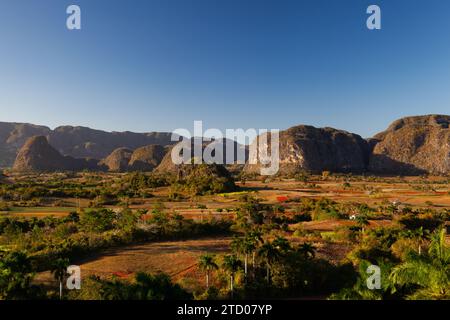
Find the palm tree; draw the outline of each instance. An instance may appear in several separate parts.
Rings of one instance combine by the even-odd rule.
[[[314,258],[316,249],[314,245],[310,243],[306,242],[299,247],[298,251],[301,252],[304,257],[308,259],[309,258]]]
[[[234,289],[233,285],[234,281],[234,277],[235,273],[239,271],[241,269],[242,265],[241,261],[235,256],[237,255],[226,255],[224,258],[222,267],[229,273],[230,277],[230,286],[231,298],[233,298],[233,293]]]
[[[356,218],[357,225],[360,227],[361,227],[361,233],[364,234],[365,228],[365,226],[368,226],[370,224],[368,218],[365,214],[359,214]]]
[[[404,286],[413,285],[421,287],[408,297],[412,299],[433,298],[450,298],[450,250],[445,243],[445,228],[437,231],[432,235],[430,245],[427,254],[417,255],[414,251],[410,251],[407,256],[405,262],[395,267],[390,274],[390,279],[394,285]]]
[[[62,299],[63,283],[64,279],[67,274],[67,268],[70,264],[69,259],[65,258],[60,258],[56,260],[53,262],[51,271],[54,276],[55,280],[59,281],[59,293],[60,299]]]
[[[428,231],[423,229],[422,225],[420,228],[416,229],[413,233],[413,237],[417,239],[418,241],[418,252],[420,256],[422,253],[422,246],[426,237],[428,233]]]
[[[275,248],[280,252],[283,253],[289,251],[291,247],[289,241],[285,238],[278,236],[273,241],[272,243]]]
[[[419,255],[421,255],[423,240],[424,242],[424,237],[426,237],[427,233],[423,228],[424,227],[420,227],[420,228],[416,230],[415,235],[417,238],[419,243],[418,245],[418,249]]]
[[[424,230],[422,226],[420,228],[413,230],[406,230],[406,231],[402,233],[402,236],[409,238],[416,239],[418,243],[418,254],[421,255],[422,253],[422,245],[424,244],[425,240],[429,233],[428,230]]]
[[[260,230],[255,229],[251,231],[246,235],[246,238],[249,243],[249,245],[251,244],[254,248],[251,253],[252,253],[252,263],[253,269],[255,269],[256,247],[257,249],[258,245],[263,243],[263,241],[262,234]]]
[[[266,242],[259,248],[258,252],[258,256],[265,260],[266,264],[266,277],[268,284],[270,281],[270,269],[271,265],[280,254],[280,253],[276,247],[270,242]]]
[[[230,245],[232,251],[238,254],[242,253],[243,249],[243,245],[244,239],[240,237],[234,237]]]
[[[254,253],[256,249],[256,244],[254,240],[255,239],[251,239],[245,238],[244,240],[242,249],[243,249],[245,259],[244,260],[244,268],[245,276],[247,279],[248,269],[248,258],[249,254],[254,254]]]
[[[263,258],[266,262],[266,279],[269,284],[270,281],[270,270],[271,266],[275,260],[279,258],[281,255],[285,253],[291,249],[291,247],[288,240],[282,237],[278,236],[277,235],[276,239],[271,242],[267,242],[262,245],[258,251],[258,255]]]
[[[239,254],[243,254],[244,256],[244,269],[245,277],[247,277],[248,267],[248,255],[253,252],[256,248],[255,240],[253,238],[245,237],[243,238],[234,238],[231,244],[231,247],[233,251]]]
[[[212,270],[216,270],[218,269],[218,265],[214,262],[215,256],[213,255],[207,254],[203,254],[205,255],[200,256],[199,263],[199,268],[204,271],[206,271],[206,287],[209,288],[210,273]]]

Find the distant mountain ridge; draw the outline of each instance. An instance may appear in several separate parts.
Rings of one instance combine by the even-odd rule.
[[[304,172],[320,173],[321,171],[405,175],[431,174],[447,176],[450,172],[450,115],[424,115],[403,118],[395,121],[384,131],[369,139],[364,139],[358,135],[342,130],[331,128],[317,128],[306,125],[299,125],[280,132],[280,174],[289,175]],[[182,143],[171,145],[170,133],[148,133],[140,134],[128,132],[111,133],[80,127],[60,127],[53,130],[40,126],[21,124],[0,123],[0,163],[11,163],[16,159],[14,167],[17,171],[56,171],[88,169],[120,172],[137,170],[142,171],[174,172],[179,170],[172,161],[171,150]],[[260,172],[261,163],[252,164],[253,159],[243,167],[246,173]],[[33,136],[27,140],[26,136],[44,131],[47,135]],[[222,160],[225,155],[225,150],[216,155]],[[192,141],[188,140],[187,144],[190,148],[192,158]],[[245,146],[234,146],[243,148],[248,151]],[[206,150],[206,144],[201,147]],[[156,145],[155,140],[161,142]]]
[[[450,115],[432,115],[405,117],[395,121],[383,132],[376,134],[373,138],[365,139],[355,134],[332,128],[317,128],[305,125],[296,126],[280,132],[280,174],[293,174],[305,171],[318,173],[322,171],[359,173],[366,172],[379,174],[410,175],[430,174],[439,175],[450,174]],[[249,173],[259,171],[262,164],[247,164],[244,170]]]
[[[155,144],[166,146],[172,144],[171,139],[171,133],[165,132],[159,132],[137,133],[127,131],[125,132],[109,132],[78,126],[62,126],[58,127],[53,130],[45,126],[23,123],[16,123],[0,122],[0,167],[11,167],[13,164],[19,151],[28,139],[34,136],[45,136],[52,147],[65,156],[70,156],[76,158],[91,158],[100,160],[106,157],[117,148],[122,148],[136,149],[145,146]]]

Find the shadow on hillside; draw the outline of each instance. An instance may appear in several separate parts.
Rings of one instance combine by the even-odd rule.
[[[427,171],[410,164],[398,161],[385,155],[377,154],[375,155],[371,155],[369,169],[370,172],[378,174],[408,175],[420,175],[427,174]]]

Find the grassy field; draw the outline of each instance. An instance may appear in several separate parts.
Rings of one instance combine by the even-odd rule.
[[[166,273],[172,277],[174,281],[179,281],[183,279],[194,282],[199,285],[203,284],[204,275],[198,268],[198,258],[205,253],[213,253],[218,254],[228,252],[231,239],[227,237],[222,238],[210,238],[180,241],[172,241],[133,245],[108,250],[77,262],[75,263],[80,266],[83,277],[94,275],[109,278],[115,276],[121,278],[130,278],[137,272],[148,272],[153,273],[162,272]],[[37,281],[43,283],[53,285],[55,284],[53,277],[49,272],[43,272],[37,277]]]
[[[128,206],[133,209],[150,209],[162,203],[167,210],[175,212],[190,218],[201,219],[210,214],[220,216],[233,216],[228,213],[241,204],[240,198],[246,194],[256,197],[267,203],[281,203],[277,198],[284,197],[289,199],[308,198],[318,199],[327,198],[339,202],[354,202],[365,203],[371,206],[394,202],[400,205],[415,208],[450,208],[450,187],[444,178],[430,178],[424,182],[416,177],[405,177],[400,183],[398,178],[383,178],[381,182],[377,181],[362,181],[350,182],[350,187],[343,187],[342,181],[337,182],[312,179],[306,184],[297,182],[293,180],[284,180],[264,183],[260,181],[248,181],[244,184],[236,183],[248,191],[197,197],[186,201],[168,201],[167,196],[170,189],[165,187],[153,189],[154,197],[149,199],[133,199]],[[47,215],[63,216],[72,211],[76,211],[77,207],[13,207],[7,212],[2,212],[3,214],[40,217]],[[417,190],[424,185],[429,187],[430,183],[434,187],[430,190]],[[87,208],[87,201],[81,201],[81,207]],[[121,206],[108,206],[104,207],[115,209]]]

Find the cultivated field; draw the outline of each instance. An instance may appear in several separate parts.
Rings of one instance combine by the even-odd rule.
[[[365,205],[370,214],[361,231],[398,225],[398,219],[406,212],[444,212],[450,210],[450,188],[448,178],[440,177],[371,177],[335,175],[331,176],[308,176],[307,181],[299,181],[295,179],[237,180],[238,192],[198,195],[187,195],[173,199],[171,186],[156,186],[145,189],[146,195],[118,195],[115,202],[107,200],[101,203],[98,196],[92,197],[81,196],[61,196],[52,191],[55,196],[21,196],[6,203],[0,213],[0,217],[45,219],[52,218],[69,218],[71,212],[82,213],[86,211],[107,209],[119,213],[126,208],[132,212],[140,212],[142,223],[153,218],[155,212],[166,215],[175,221],[178,217],[201,224],[216,221],[229,221],[239,224],[238,216],[250,199],[255,199],[259,205],[267,205],[270,210],[264,214],[278,225],[275,232],[269,228],[262,236],[267,241],[281,235],[294,247],[308,242],[314,247],[315,257],[324,259],[337,266],[348,260],[348,254],[362,241],[360,233],[351,230],[362,226],[356,219]],[[70,262],[81,267],[82,277],[97,276],[103,279],[119,279],[132,281],[138,271],[153,274],[162,272],[191,292],[205,290],[205,272],[199,265],[200,257],[205,254],[214,254],[220,260],[224,255],[232,253],[232,240],[238,233],[233,233],[206,235],[185,234],[178,240],[139,240],[98,249]],[[93,174],[81,173],[63,177],[42,174],[36,177],[11,175],[9,180],[12,185],[33,180],[36,186],[48,186],[57,185],[61,189],[77,188],[85,193],[105,187],[121,190],[129,187],[124,182],[131,174]],[[49,271],[40,271],[33,282],[56,288],[57,284]],[[339,211],[339,216],[314,216],[317,209],[317,202],[325,202],[326,212]],[[226,288],[226,274],[222,271],[211,276],[212,283],[218,282]],[[305,219],[307,211],[314,214]]]

